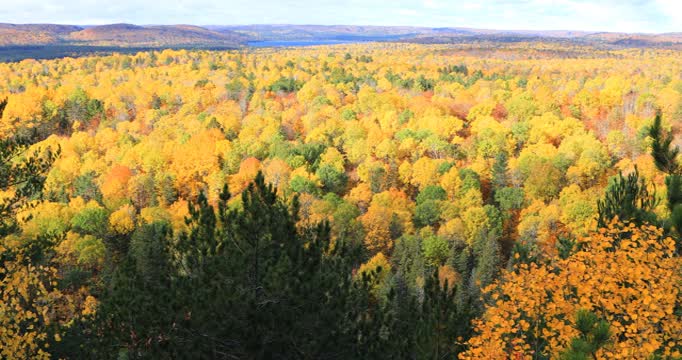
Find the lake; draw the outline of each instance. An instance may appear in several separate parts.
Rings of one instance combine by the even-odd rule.
[[[354,43],[367,42],[360,40],[275,40],[271,41],[253,41],[247,42],[247,45],[251,47],[298,47],[305,46],[328,45],[333,45]]]

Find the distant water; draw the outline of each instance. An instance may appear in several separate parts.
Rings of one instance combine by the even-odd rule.
[[[247,42],[247,45],[253,47],[298,47],[305,46],[328,45],[332,45],[365,42],[360,40],[284,40],[282,41],[276,40],[274,41],[253,41]]]

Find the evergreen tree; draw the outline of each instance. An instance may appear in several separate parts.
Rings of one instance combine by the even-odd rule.
[[[107,349],[122,349],[118,353],[134,358],[159,357],[201,358],[286,358],[305,359],[357,357],[368,352],[368,346],[386,349],[379,335],[385,313],[369,295],[368,286],[371,279],[353,280],[352,271],[360,261],[360,248],[339,239],[331,246],[329,225],[325,223],[302,229],[296,226],[298,206],[296,198],[289,207],[277,196],[273,187],[265,183],[261,173],[241,196],[242,210],[228,208],[229,193],[225,187],[216,212],[203,195],[190,207],[189,230],[175,243],[162,225],[144,226],[133,235],[128,255],[112,275],[93,335],[107,333],[108,341],[94,341],[100,345],[91,355],[106,357]]]
[[[496,156],[493,164],[492,171],[492,177],[491,181],[492,189],[492,194],[491,198],[495,201],[498,202],[496,194],[497,194],[497,191],[506,187],[508,183],[507,171],[508,163],[508,155],[504,152],[499,152]]]
[[[560,360],[579,360],[598,359],[597,353],[602,348],[610,341],[611,334],[610,325],[607,321],[599,319],[597,315],[587,310],[579,310],[576,315],[575,324],[575,328],[579,331],[579,335],[572,340],[568,349],[561,353]]]
[[[679,152],[678,146],[672,147],[673,136],[671,132],[664,133],[662,126],[662,119],[660,109],[656,115],[653,123],[649,130],[649,135],[652,139],[651,150],[651,154],[658,169],[668,174],[665,180],[667,191],[667,206],[670,211],[670,216],[666,224],[666,228],[673,231],[677,241],[677,253],[682,252],[682,169],[677,159]]]
[[[459,306],[456,301],[456,287],[446,279],[440,280],[438,268],[426,280],[424,288],[424,297],[420,308],[415,312],[419,314],[416,324],[416,359],[449,359],[455,357],[458,351],[462,350],[456,342],[456,338],[467,336],[470,318],[467,306]]]
[[[598,201],[598,227],[605,227],[616,217],[622,221],[631,221],[637,224],[641,224],[645,222],[654,223],[656,218],[652,211],[658,203],[653,195],[649,193],[644,178],[640,177],[637,168],[636,169],[625,178],[620,172],[618,176],[611,179],[607,187],[605,195],[603,199]]]
[[[662,117],[660,109],[656,114],[653,124],[649,129],[649,135],[652,139],[651,148],[651,154],[658,169],[670,175],[678,174],[680,169],[677,159],[679,152],[679,147],[672,148],[673,135],[670,133],[664,134],[662,127]]]

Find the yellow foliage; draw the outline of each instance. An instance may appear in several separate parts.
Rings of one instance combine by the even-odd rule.
[[[110,229],[119,234],[126,234],[132,232],[135,228],[136,220],[136,216],[135,209],[130,205],[124,205],[110,215],[109,220]]]
[[[63,315],[62,308],[68,308],[69,299],[55,288],[57,275],[57,270],[51,267],[30,265],[23,254],[18,253],[15,259],[10,261],[4,261],[4,266],[0,270],[0,357],[11,360],[28,359],[50,359],[49,348],[48,329],[51,323],[64,320],[58,316]],[[8,250],[0,245],[0,253]],[[56,333],[57,339],[60,334]]]
[[[682,290],[682,264],[679,257],[674,256],[674,241],[664,237],[662,230],[651,226],[634,227],[629,224],[615,224],[581,239],[582,249],[565,259],[554,258],[546,264],[522,264],[485,290],[486,309],[483,317],[475,321],[476,335],[468,341],[469,349],[460,359],[533,358],[533,351],[540,351],[539,355],[555,358],[561,350],[565,349],[578,333],[571,322],[578,308],[589,310],[610,323],[613,335],[609,344],[597,353],[597,358],[620,359],[650,358],[656,351],[664,356],[672,356],[674,348],[682,346],[682,319],[675,309]],[[546,348],[536,348],[530,341],[531,337],[543,339],[547,344]]]

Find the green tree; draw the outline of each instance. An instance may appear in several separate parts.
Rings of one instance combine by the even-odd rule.
[[[17,234],[20,230],[18,225],[17,212],[32,206],[41,196],[46,173],[59,154],[59,149],[52,152],[49,148],[42,152],[38,150],[30,152],[31,138],[12,137],[0,139],[0,191],[7,193],[0,200],[0,300],[0,357],[12,359],[26,358],[49,359],[48,348],[60,331],[62,323],[58,307],[65,297],[56,289],[57,274],[51,263],[51,257],[54,240],[49,238],[27,239],[19,244],[5,241],[9,235]],[[0,104],[0,118],[7,103],[5,99]]]
[[[667,174],[665,181],[667,192],[667,206],[670,211],[670,216],[667,222],[666,227],[674,231],[677,239],[677,249],[678,253],[682,252],[682,170],[677,159],[679,152],[678,146],[672,147],[673,136],[671,132],[665,133],[662,128],[662,119],[661,112],[658,111],[652,125],[649,129],[649,135],[652,139],[651,150],[651,154],[658,169]]]
[[[34,150],[28,154],[33,138],[21,137],[5,139],[0,139],[0,190],[4,191],[12,189],[14,193],[0,201],[0,238],[18,230],[14,215],[18,210],[27,206],[29,201],[37,199],[41,194],[45,179],[45,175],[60,153],[60,149],[53,150],[48,148],[44,151]]]
[[[656,216],[652,212],[657,204],[655,197],[648,191],[645,179],[639,176],[637,169],[637,168],[625,178],[620,172],[619,175],[610,179],[604,198],[598,201],[598,227],[605,227],[616,217],[621,221],[632,221],[638,224],[646,222],[652,223],[656,221]]]
[[[575,328],[579,331],[579,335],[571,340],[570,347],[563,352],[560,356],[561,360],[579,360],[598,359],[597,352],[609,343],[611,335],[610,325],[607,321],[599,319],[595,313],[582,309],[576,313],[575,324]]]
[[[97,348],[100,356],[113,347],[130,357],[168,357],[209,358],[350,358],[363,353],[358,337],[360,333],[366,341],[378,339],[378,327],[368,324],[377,320],[368,311],[372,306],[368,297],[368,281],[354,281],[351,275],[361,258],[360,248],[340,238],[331,246],[330,227],[326,222],[310,228],[297,228],[298,206],[296,198],[290,205],[285,204],[260,173],[242,194],[240,210],[228,207],[229,193],[225,187],[216,210],[202,194],[190,207],[189,231],[180,235],[175,243],[163,226],[154,224],[138,229],[133,236],[127,257],[114,272],[95,332],[111,337]],[[135,317],[131,312],[142,312]]]

